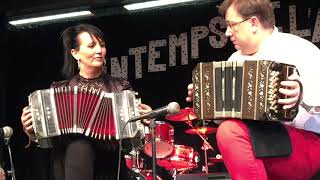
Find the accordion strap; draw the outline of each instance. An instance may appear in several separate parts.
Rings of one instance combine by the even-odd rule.
[[[287,131],[283,124],[281,122],[267,121],[244,121],[248,128],[254,152],[256,157],[280,157],[289,156],[292,152],[292,147],[291,140]],[[293,80],[299,83],[300,93],[299,98],[296,104],[292,109],[297,108],[300,104],[302,100],[303,94],[303,86],[299,80]]]
[[[256,157],[280,157],[289,156],[292,152],[292,146],[290,138],[288,133],[285,127],[281,122],[267,121],[251,121],[247,120],[249,121],[242,121],[247,125],[249,132],[249,133],[251,140],[254,153]]]

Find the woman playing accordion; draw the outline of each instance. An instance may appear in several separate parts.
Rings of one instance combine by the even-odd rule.
[[[112,77],[106,74],[104,69],[106,50],[103,34],[98,28],[87,24],[80,24],[63,30],[62,37],[64,48],[64,60],[63,73],[67,80],[55,82],[50,87],[55,90],[62,89],[74,89],[75,87],[79,89],[85,89],[89,92],[94,91],[107,93],[122,93],[131,89],[129,82],[123,79]],[[60,131],[65,132],[58,136],[54,136],[57,146],[51,149],[50,148],[52,168],[50,171],[54,173],[49,176],[56,180],[73,180],[116,179],[118,175],[118,156],[119,150],[118,143],[115,136],[101,140],[95,140],[91,137],[98,135],[93,135],[91,130],[86,137],[81,133],[66,133],[74,131],[69,126],[60,124]],[[22,112],[21,120],[26,134],[30,137],[35,136],[34,128],[38,125],[31,123],[37,119],[32,120],[32,114],[37,115],[37,112],[30,112],[34,108],[25,107]],[[123,157],[121,157],[121,164],[120,179],[128,179],[127,171],[125,169],[125,162]],[[139,113],[151,112],[151,108],[147,105],[143,104],[138,104],[139,109]],[[86,100],[81,109],[84,110],[90,107],[91,100]],[[79,124],[75,127],[75,132],[82,131]],[[106,135],[116,135],[110,131]],[[96,117],[103,117],[99,112]],[[43,111],[49,112],[46,106]],[[101,121],[94,121],[94,123],[101,123]],[[84,127],[90,127],[86,123]],[[68,104],[63,101],[62,105]],[[106,107],[106,103],[102,103]],[[83,103],[85,98],[82,98]],[[95,131],[98,132],[96,127]]]

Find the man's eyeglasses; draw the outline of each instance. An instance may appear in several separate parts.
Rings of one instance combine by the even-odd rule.
[[[233,27],[242,23],[252,18],[250,17],[251,18],[247,18],[239,22],[229,22],[227,21],[226,23],[228,28],[229,26],[232,30],[233,28]]]

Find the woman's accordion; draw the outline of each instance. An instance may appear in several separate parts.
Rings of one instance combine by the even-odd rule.
[[[295,70],[295,66],[271,61],[261,60],[256,61],[245,61],[241,62],[237,61],[207,62],[198,64],[193,71],[192,81],[194,86],[193,103],[194,111],[199,119],[218,119],[222,120],[226,118],[234,118],[254,120],[289,121],[293,120],[298,111],[298,106],[287,110],[285,110],[277,103],[277,99],[284,98],[282,94],[279,93],[280,82],[287,79]]]
[[[114,137],[115,139],[130,138],[134,137],[139,132],[144,134],[144,126],[138,121],[131,123],[126,123],[131,117],[138,116],[138,104],[140,99],[136,99],[134,91],[125,90],[117,93],[107,93],[100,90],[81,88],[77,86],[73,87],[67,86],[34,91],[33,93],[29,95],[29,105],[31,109],[35,135],[37,140],[50,137],[73,133],[83,134],[92,138],[105,140]]]

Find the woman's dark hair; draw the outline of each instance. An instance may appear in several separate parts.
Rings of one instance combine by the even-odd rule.
[[[218,6],[218,10],[221,15],[224,16],[228,8],[233,4],[238,13],[245,19],[250,17],[255,16],[259,19],[264,28],[270,28],[274,26],[275,24],[275,19],[274,12],[272,7],[272,3],[268,0],[225,0]]]
[[[79,49],[79,45],[78,35],[82,33],[82,32],[86,32],[93,36],[102,41],[104,41],[104,36],[101,30],[98,28],[92,25],[88,24],[80,24],[66,28],[62,33],[61,36],[63,44],[64,54],[64,64],[62,70],[62,74],[64,78],[69,79],[73,76],[78,73],[78,65],[76,59],[72,56],[71,51],[73,49]]]

